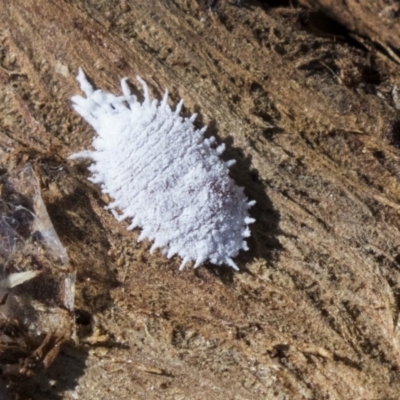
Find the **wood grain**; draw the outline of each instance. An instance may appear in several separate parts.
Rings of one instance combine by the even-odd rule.
[[[59,399],[276,399],[364,399],[397,398],[400,392],[399,311],[400,287],[400,186],[399,117],[390,92],[400,76],[399,66],[384,54],[356,47],[341,38],[319,36],[309,31],[303,17],[304,9],[267,7],[254,1],[240,8],[221,0],[213,10],[195,0],[119,1],[1,0],[0,20],[0,144],[3,152],[24,151],[39,166],[44,198],[54,224],[78,272],[77,307],[84,321],[78,320],[79,347],[67,347],[48,370],[21,385],[13,383],[12,389],[22,398]],[[119,93],[118,80],[126,75],[137,90],[136,74],[147,80],[154,96],[161,96],[166,87],[170,90],[172,104],[184,97],[186,113],[199,112],[199,123],[209,124],[209,133],[229,143],[226,158],[239,160],[231,175],[257,203],[251,215],[256,218],[249,250],[237,259],[241,274],[210,266],[178,273],[179,260],[148,253],[150,243],[136,244],[138,233],[125,231],[128,223],[118,224],[104,208],[108,201],[87,179],[86,166],[69,162],[67,156],[89,145],[94,132],[72,110],[69,98],[80,91],[74,77],[80,65],[95,85]]]

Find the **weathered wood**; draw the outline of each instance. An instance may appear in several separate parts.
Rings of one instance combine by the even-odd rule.
[[[262,8],[260,4],[249,2],[242,8],[220,0],[214,12],[195,0],[117,1],[2,0],[0,18],[0,145],[6,153],[16,148],[28,154],[40,168],[44,199],[59,236],[78,270],[77,297],[80,347],[66,349],[46,372],[11,388],[27,398],[132,399],[184,399],[347,398],[397,398],[400,392],[400,363],[398,321],[400,292],[400,187],[399,118],[391,94],[400,67],[381,53],[370,54],[335,38],[314,36],[305,29],[301,10],[288,8]],[[200,121],[209,125],[209,132],[228,142],[227,159],[238,159],[231,175],[257,203],[252,213],[256,219],[249,252],[237,258],[242,273],[210,266],[178,273],[179,259],[168,260],[160,254],[149,255],[150,243],[135,244],[139,232],[128,232],[103,208],[109,200],[87,180],[86,167],[67,161],[67,156],[89,145],[93,132],[71,109],[69,98],[80,90],[74,78],[80,65],[96,86],[119,93],[119,79],[127,75],[135,87],[137,73],[149,83],[153,95],[159,97],[167,86],[174,103],[184,97],[187,114],[198,111]]]
[[[362,1],[354,0],[341,1],[333,0],[300,0],[300,3],[314,9],[322,12],[339,22],[349,30],[356,34],[360,35],[383,47],[388,53],[392,57],[400,64],[400,26],[399,22],[400,10],[400,5],[397,1],[375,0],[366,0]]]

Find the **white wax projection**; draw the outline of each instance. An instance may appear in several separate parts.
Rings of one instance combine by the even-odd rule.
[[[169,106],[167,90],[161,102],[150,99],[148,86],[141,78],[137,78],[143,88],[144,100],[142,104],[130,92],[126,78],[120,80],[123,94],[118,96],[99,90],[94,90],[80,68],[77,79],[86,97],[72,96],[73,107],[97,131],[92,144],[94,150],[80,152],[71,156],[72,159],[88,158],[93,161],[89,168],[92,173],[91,181],[100,184],[103,192],[107,194],[114,200],[108,207],[119,221],[130,218],[131,222],[128,229],[141,228],[140,241],[146,238],[153,242],[150,252],[159,247],[168,258],[178,254],[182,259],[180,270],[190,261],[194,261],[194,269],[207,261],[217,265],[225,264],[239,270],[233,259],[241,249],[248,250],[245,238],[250,236],[249,224],[255,221],[249,217],[248,210],[256,201],[248,201],[243,191],[229,176],[229,167],[234,164],[234,160],[226,162],[219,158],[225,148],[224,143],[215,148],[215,137],[204,138],[205,127],[199,130],[194,127],[195,113],[189,118],[179,117],[183,101],[179,102],[174,112]]]

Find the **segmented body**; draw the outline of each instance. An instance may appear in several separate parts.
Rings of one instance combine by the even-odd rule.
[[[237,270],[233,259],[241,249],[247,250],[246,238],[251,234],[247,225],[255,221],[247,214],[254,201],[248,201],[243,192],[229,176],[229,168],[235,161],[223,162],[220,157],[225,145],[216,146],[214,137],[206,139],[203,135],[206,129],[196,130],[193,124],[196,114],[188,118],[180,117],[182,100],[173,112],[167,102],[167,91],[159,105],[157,100],[151,100],[146,83],[138,76],[144,92],[144,100],[142,104],[131,94],[125,78],[121,82],[123,95],[119,96],[93,89],[81,69],[77,78],[86,97],[74,96],[72,100],[75,110],[95,129],[96,135],[92,143],[94,150],[73,154],[71,158],[90,158],[93,162],[89,168],[92,173],[91,181],[101,184],[102,192],[109,194],[113,201],[108,207],[119,221],[131,218],[129,229],[137,227],[143,229],[138,240],[147,238],[154,242],[150,251],[160,247],[168,257],[178,254],[182,259],[180,270],[190,261],[194,261],[196,267],[207,261],[217,265],[226,264]]]

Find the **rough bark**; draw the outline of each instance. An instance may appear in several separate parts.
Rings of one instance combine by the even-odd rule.
[[[318,10],[336,20],[352,32],[365,38],[375,44],[382,46],[387,53],[399,63],[400,59],[400,26],[398,22],[400,11],[400,3],[395,0],[368,0],[364,1],[350,0],[345,1],[329,0],[300,0],[301,3],[313,9]]]
[[[385,55],[330,36],[319,36],[309,30],[303,9],[271,8],[249,1],[240,8],[228,2],[197,2],[193,0],[119,1],[0,0],[0,145],[4,152],[18,151],[19,161],[34,160],[41,177],[43,196],[54,225],[78,273],[76,296],[79,345],[65,347],[52,366],[28,380],[13,381],[11,389],[23,399],[284,399],[370,399],[399,398],[400,389],[399,312],[400,296],[400,151],[400,121],[392,93],[400,67]],[[210,265],[178,273],[179,260],[148,253],[150,243],[136,243],[138,232],[127,232],[128,223],[119,223],[103,208],[109,200],[89,181],[86,166],[70,162],[67,156],[90,145],[93,132],[71,108],[69,98],[80,90],[74,78],[80,65],[96,86],[119,93],[119,78],[128,76],[134,86],[137,73],[149,83],[153,95],[160,97],[167,87],[173,103],[184,97],[186,113],[199,112],[201,122],[209,125],[209,133],[228,143],[227,159],[238,159],[231,175],[257,203],[251,214],[258,220],[253,226],[250,250],[237,258],[241,273]]]

